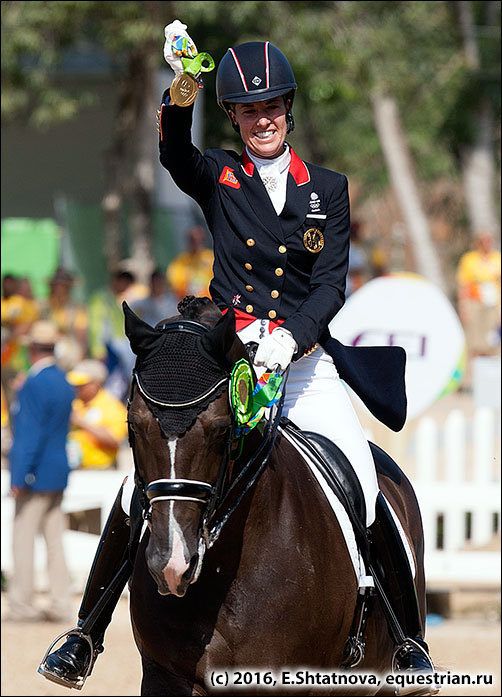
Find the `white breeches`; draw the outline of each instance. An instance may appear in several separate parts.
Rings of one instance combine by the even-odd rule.
[[[367,527],[375,521],[375,502],[379,490],[373,457],[366,438],[347,391],[340,379],[332,358],[319,346],[312,354],[290,364],[283,410],[283,414],[301,429],[316,432],[333,441],[347,457],[355,471],[364,493],[366,507]],[[260,342],[260,335],[268,334],[268,320],[257,320],[237,333],[244,344],[253,341]],[[265,369],[254,367],[259,376]]]

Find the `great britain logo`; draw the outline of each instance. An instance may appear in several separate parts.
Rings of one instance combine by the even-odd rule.
[[[240,184],[235,175],[234,170],[227,166],[225,166],[219,178],[219,182],[228,186],[235,189],[240,189]]]
[[[312,212],[318,212],[321,206],[318,194],[314,192],[312,192],[310,196],[310,203],[309,201],[310,208]]]

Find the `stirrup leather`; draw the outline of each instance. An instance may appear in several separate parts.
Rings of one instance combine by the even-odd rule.
[[[344,648],[342,667],[347,669],[351,669],[357,667],[365,657],[366,645],[365,635],[369,610],[370,602],[376,595],[374,588],[367,586],[359,589],[353,622],[350,633]]]
[[[91,637],[83,632],[80,627],[77,626],[60,634],[49,646],[38,668],[38,672],[52,682],[71,688],[81,690],[87,678],[91,672],[97,657],[102,651],[101,647],[95,647]],[[88,666],[84,674],[75,679],[64,678],[50,671],[46,664],[46,660],[55,645],[63,638],[67,638],[73,634],[87,641],[90,647],[91,653],[91,658]]]

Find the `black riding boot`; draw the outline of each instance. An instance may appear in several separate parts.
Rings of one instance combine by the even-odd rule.
[[[389,626],[391,635],[396,645],[392,663],[392,672],[434,672],[434,667],[428,652],[428,647],[424,640],[424,632],[415,585],[404,545],[391,513],[383,495],[379,493],[376,504],[376,521],[369,527],[370,545],[371,569]],[[414,694],[418,694],[415,686],[413,690]],[[401,690],[399,694],[407,694]],[[433,691],[426,694],[434,694]]]
[[[132,511],[136,509],[135,496],[131,505],[131,519],[124,512],[121,505],[122,486],[112,508],[101,536],[87,582],[78,616],[78,626],[67,633],[67,640],[60,648],[45,656],[38,671],[48,679],[66,687],[81,689],[92,668],[97,657],[103,650],[103,637],[122,592],[132,571],[132,559],[141,529],[140,518]]]

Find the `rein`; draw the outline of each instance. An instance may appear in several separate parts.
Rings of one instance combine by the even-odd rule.
[[[229,507],[225,514],[209,529],[209,516],[204,516],[202,525],[204,537],[207,548],[211,547],[218,538],[223,527],[241,502],[249,489],[253,486],[263,470],[267,462],[274,443],[277,430],[280,421],[285,393],[284,389],[278,404],[272,407],[273,414],[267,423],[267,430],[258,447],[246,464],[224,494],[222,501],[218,502],[221,508],[240,482],[244,480],[245,475],[251,473],[250,479],[245,485],[241,493],[236,499],[233,505]],[[255,469],[251,472],[252,467],[256,464]]]
[[[199,503],[205,506],[201,523],[201,534],[207,548],[211,547],[218,538],[225,524],[237,508],[247,492],[254,484],[264,469],[273,446],[282,411],[284,396],[284,390],[278,403],[271,407],[271,414],[263,437],[255,451],[224,493],[223,488],[231,460],[232,445],[238,438],[236,434],[236,421],[233,413],[232,425],[229,431],[216,480],[213,484],[201,481],[178,478],[162,478],[146,483],[139,475],[134,448],[134,434],[129,428],[129,439],[135,466],[135,480],[143,510],[143,517],[147,522],[151,521],[153,503],[160,501],[173,500]],[[145,401],[167,408],[177,408],[195,405],[203,401],[219,389],[224,382],[229,382],[230,374],[219,380],[203,394],[189,401],[173,403],[160,401],[154,398],[143,388],[137,371],[133,370],[131,387],[127,403],[128,409],[132,401],[135,384]],[[163,325],[162,329],[167,332],[187,332],[202,335],[209,330],[205,325],[189,320],[182,320]],[[230,506],[229,500],[241,483],[245,486]],[[216,521],[216,513],[226,506],[228,506]]]

